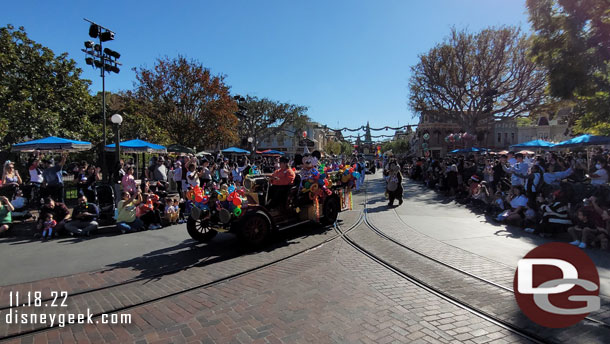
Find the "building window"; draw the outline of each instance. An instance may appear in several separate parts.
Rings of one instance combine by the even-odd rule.
[[[515,144],[515,133],[511,133],[511,143],[514,144]]]
[[[501,143],[501,133],[498,133],[497,136],[497,142],[500,143]]]
[[[508,133],[504,133],[504,142],[505,144],[508,143]]]

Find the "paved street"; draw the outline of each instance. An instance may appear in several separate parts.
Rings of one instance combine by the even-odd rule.
[[[49,329],[42,325],[0,325],[0,335],[16,343],[45,342],[101,342],[176,343],[180,342],[289,343],[355,343],[451,343],[510,343],[530,340],[468,310],[479,310],[499,321],[534,334],[542,341],[602,343],[610,333],[607,328],[580,324],[564,330],[545,329],[533,324],[519,312],[512,293],[453,270],[451,266],[506,287],[511,287],[516,261],[540,240],[488,223],[465,208],[442,200],[436,194],[413,183],[406,183],[406,202],[399,208],[387,209],[381,175],[368,176],[367,191],[354,194],[354,210],[340,213],[339,229],[365,250],[389,263],[395,269],[445,295],[460,300],[458,304],[429,291],[370,259],[348,244],[333,228],[303,227],[284,232],[271,245],[260,251],[248,251],[231,235],[218,235],[210,244],[196,244],[190,240],[183,225],[126,235],[109,235],[82,239],[66,238],[47,242],[4,239],[0,260],[3,270],[0,306],[2,320],[7,310],[10,292],[42,291],[44,300],[55,290],[69,291],[66,308],[19,307],[20,314],[110,313],[131,314],[132,322],[126,325],[91,324]],[[373,231],[373,227],[412,249],[426,254],[448,265],[439,264],[382,238]],[[593,253],[603,279],[602,294],[607,295],[608,267],[604,265],[604,256]],[[607,323],[610,317],[605,298],[601,311],[590,316]]]

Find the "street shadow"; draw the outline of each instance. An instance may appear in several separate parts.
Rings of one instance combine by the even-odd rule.
[[[213,264],[247,255],[253,255],[263,252],[271,252],[281,248],[299,244],[303,238],[323,234],[333,227],[312,226],[301,225],[276,233],[267,245],[259,248],[250,247],[231,233],[220,233],[208,243],[203,244],[190,239],[185,240],[179,244],[150,252],[138,257],[111,264],[102,273],[118,269],[131,269],[139,272],[134,278],[155,280],[165,275],[169,275],[194,268],[201,268]]]

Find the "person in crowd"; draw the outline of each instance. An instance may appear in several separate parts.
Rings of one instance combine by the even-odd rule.
[[[15,209],[7,197],[3,196],[0,196],[0,233],[3,233],[9,230],[12,224],[12,213]]]
[[[202,185],[200,186],[205,187],[211,185],[212,179],[212,172],[214,171],[215,167],[215,166],[210,167],[210,163],[205,157],[202,161],[202,166],[198,169],[197,174],[197,178],[200,179],[197,183],[197,185]],[[194,181],[189,180],[190,181],[188,181],[189,185],[194,187]],[[188,175],[187,174],[187,179],[188,179]],[[190,169],[189,172],[191,171]]]
[[[204,180],[204,187],[211,182],[211,180],[203,177],[206,171],[206,167],[204,166],[197,167],[197,164],[189,164],[189,171],[186,176],[187,186],[193,188],[200,185],[200,180]],[[208,175],[209,177],[209,172]]]
[[[85,183],[84,184],[83,194],[89,200],[96,201],[95,183],[101,181],[101,168],[97,167],[97,168],[93,165],[89,165],[86,171]]]
[[[132,166],[128,166],[126,170],[126,174],[122,177],[121,183],[123,190],[131,194],[131,195],[135,195],[137,190],[137,185],[134,176],[134,167]]]
[[[607,160],[601,158],[596,161],[595,168],[595,172],[590,175],[589,176],[591,180],[591,185],[603,185],[608,183],[608,178],[609,174],[608,171],[609,169],[607,164]]]
[[[141,203],[137,208],[137,216],[144,224],[146,228],[150,230],[154,230],[162,228],[161,223],[161,213],[158,208],[158,195],[147,193],[142,195],[146,201]]]
[[[94,203],[89,203],[87,198],[85,195],[81,195],[78,199],[78,205],[73,209],[72,220],[65,224],[65,229],[72,235],[80,235],[82,234],[88,236],[94,231],[98,229],[98,224],[97,219],[99,216],[99,209]]]
[[[229,167],[228,162],[222,161],[224,162],[220,162],[219,166],[219,170],[220,184],[228,184],[228,179],[231,172]]]
[[[8,160],[4,163],[3,170],[1,188],[2,195],[6,196],[8,199],[12,200],[15,194],[19,187],[22,183],[22,180],[12,161]]]
[[[243,182],[243,177],[242,173],[243,169],[242,167],[239,167],[237,163],[233,163],[233,165],[231,171],[232,175],[232,179],[235,184],[236,185],[241,186]]]
[[[117,205],[120,200],[119,194],[120,196],[121,192],[121,185],[123,177],[126,175],[126,167],[125,163],[123,159],[120,159],[117,165],[115,166],[112,181],[113,179],[113,186],[115,197],[115,202]]]
[[[37,209],[41,204],[40,199],[40,195],[41,187],[44,181],[43,175],[43,171],[40,164],[40,160],[38,156],[34,156],[30,161],[28,165],[28,169],[30,178],[31,189],[30,198],[32,202],[33,200]]]
[[[182,175],[182,163],[179,161],[174,162],[173,179],[176,184],[176,189],[178,193],[181,197],[183,196],[182,183],[183,178]]]
[[[510,224],[514,224],[521,227],[525,224],[526,214],[528,210],[528,199],[524,193],[523,186],[519,185],[512,187],[511,192],[506,201],[510,204],[511,209],[507,210],[498,216],[497,220]]]
[[[285,157],[280,157],[280,168],[274,171],[271,177],[271,186],[269,192],[270,196],[269,209],[275,209],[280,205],[285,203],[289,192],[294,182],[296,174],[288,165],[289,159]]]
[[[603,218],[594,209],[588,201],[577,212],[577,219],[575,225],[568,228],[568,232],[573,240],[570,244],[577,246],[582,249],[586,248],[593,236],[601,232],[605,232],[606,230]]]
[[[180,224],[184,223],[184,214],[183,207],[181,207],[181,204],[179,200],[174,198],[173,205],[175,211],[178,215],[178,219],[177,223]]]
[[[540,204],[540,209],[541,219],[534,228],[530,227],[526,228],[525,231],[531,233],[536,233],[543,237],[553,236],[558,233],[566,232],[568,227],[572,225],[572,222],[569,216],[569,206],[566,200],[566,193],[558,190],[551,194],[551,198],[549,200],[545,200],[542,194],[538,194],[538,204]]]
[[[175,224],[177,224],[179,216],[179,210],[174,207],[174,200],[168,197],[165,200],[164,218],[170,225]]]
[[[50,161],[46,160],[46,167],[43,171],[43,177],[47,195],[52,197],[55,200],[61,203],[65,202],[64,201],[64,192],[63,175],[62,170],[64,165],[66,161],[66,155],[62,155],[59,159],[59,162],[54,163],[54,164]]]
[[[155,164],[152,169],[152,174],[150,179],[156,181],[162,182],[164,185],[167,181],[168,170],[165,164],[165,159],[162,157],[158,157]]]
[[[503,166],[504,171],[511,174],[511,185],[514,186],[524,185],[524,181],[527,176],[529,168],[528,164],[524,162],[524,155],[521,153],[517,153],[515,156],[515,164],[510,164],[510,158],[508,166]]]
[[[56,226],[57,226],[57,222],[53,219],[53,213],[46,213],[44,220],[42,224],[42,240],[44,240],[51,239],[53,235],[53,232]]]
[[[84,195],[86,191],[84,191],[87,187],[87,172],[88,164],[84,161],[80,163],[75,179],[76,181],[77,194],[80,195]]]
[[[133,232],[144,228],[144,224],[136,215],[136,209],[142,200],[141,192],[131,193],[124,191],[118,205],[117,225],[117,230],[122,233]]]
[[[43,221],[48,213],[53,214],[53,218],[57,223],[54,230],[54,234],[57,235],[65,229],[65,224],[71,219],[70,213],[67,207],[63,202],[57,202],[50,196],[45,199],[44,204],[41,209],[39,220],[36,226],[37,232],[35,235],[36,236],[40,235],[43,227]]]

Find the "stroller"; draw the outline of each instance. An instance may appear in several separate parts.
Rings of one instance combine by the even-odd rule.
[[[113,185],[106,183],[99,183],[99,182],[95,184],[96,203],[100,211],[100,221],[105,221],[112,222],[114,218],[116,209],[116,197]]]

